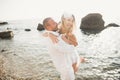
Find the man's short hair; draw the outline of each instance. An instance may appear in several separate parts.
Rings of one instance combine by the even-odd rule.
[[[47,17],[49,18],[45,18],[43,21],[43,25],[45,29],[47,24],[48,26],[49,24],[48,25],[48,21],[52,19],[51,17]]]

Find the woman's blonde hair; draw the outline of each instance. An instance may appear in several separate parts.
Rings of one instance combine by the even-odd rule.
[[[73,14],[63,14],[61,18],[61,23],[60,23],[60,32],[62,35],[63,33],[69,33],[69,32],[72,32],[72,34],[76,27],[76,25],[75,25],[75,18]],[[71,28],[67,28],[65,27],[65,23],[64,21],[66,18],[73,18],[73,26]],[[64,28],[64,29],[63,28]],[[64,31],[63,31],[64,30]]]

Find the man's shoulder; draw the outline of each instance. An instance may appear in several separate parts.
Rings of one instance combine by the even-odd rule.
[[[58,36],[60,34],[56,31],[57,32],[54,31],[50,31],[48,32]]]

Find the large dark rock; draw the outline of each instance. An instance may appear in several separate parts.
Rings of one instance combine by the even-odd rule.
[[[0,22],[0,25],[8,24],[8,22]]]
[[[85,30],[100,30],[104,29],[104,23],[105,23],[103,19],[102,20],[102,15],[98,13],[93,13],[89,14],[82,18],[81,22],[80,29]]]
[[[0,32],[0,38],[4,39],[11,38],[14,36],[12,31],[3,31],[5,32]]]
[[[44,28],[43,25],[39,23],[37,29],[37,30],[41,31],[45,29]]]

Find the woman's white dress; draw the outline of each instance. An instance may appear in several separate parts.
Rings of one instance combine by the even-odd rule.
[[[59,71],[61,75],[61,79],[64,80],[74,80],[75,78],[74,71],[72,65],[74,63],[75,63],[79,64],[79,60],[80,61],[78,53],[76,51],[74,46],[72,45],[67,44],[67,43],[62,40],[61,35],[60,36],[57,32],[49,31],[44,31],[50,33],[51,33],[57,36],[58,36],[58,41],[59,39],[58,43],[55,43],[55,45],[49,37],[46,37],[46,41],[48,49],[50,55],[57,70],[58,71]]]

